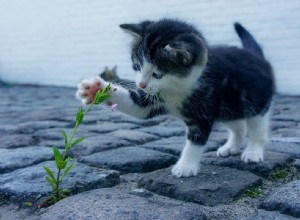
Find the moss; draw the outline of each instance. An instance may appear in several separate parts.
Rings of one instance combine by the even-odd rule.
[[[255,198],[261,195],[262,193],[262,189],[259,187],[256,187],[252,188],[248,190],[243,194],[248,197]]]
[[[284,169],[277,169],[272,175],[273,178],[276,179],[282,179],[288,176],[288,172]]]

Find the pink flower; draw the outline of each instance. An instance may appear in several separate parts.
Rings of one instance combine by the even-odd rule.
[[[117,110],[117,106],[119,105],[116,104],[112,104],[114,105],[110,105],[112,106],[110,107],[112,111],[116,111]]]

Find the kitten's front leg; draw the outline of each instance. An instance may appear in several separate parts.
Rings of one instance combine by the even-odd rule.
[[[200,163],[205,143],[207,142],[209,134],[211,130],[212,123],[204,120],[203,119],[202,124],[203,128],[201,129],[195,126],[192,126],[188,128],[188,130],[186,144],[181,154],[181,156],[179,160],[173,168],[172,170],[172,174],[177,177],[183,177],[196,176],[198,172],[200,167]]]
[[[127,114],[140,118],[145,118],[159,114],[166,113],[161,109],[157,109],[158,105],[163,109],[162,103],[156,103],[153,105],[152,100],[144,91],[140,90],[128,90],[119,85],[111,84],[111,90],[116,91],[111,94],[111,97],[106,100],[106,104],[118,104],[118,110]],[[82,99],[83,104],[90,104],[93,100],[95,95],[98,90],[103,90],[109,83],[105,81],[99,77],[95,77],[89,80],[84,80],[78,85],[78,89],[76,95],[78,98]]]
[[[181,154],[180,158],[172,170],[172,174],[177,177],[183,177],[196,176],[199,170],[200,166],[200,161],[202,156],[203,150],[203,146],[195,144],[189,140],[186,140],[186,144]]]

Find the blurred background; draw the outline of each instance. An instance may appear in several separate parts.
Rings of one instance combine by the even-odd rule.
[[[239,21],[251,32],[262,46],[266,56],[273,65],[277,80],[278,92],[284,94],[300,94],[300,63],[298,59],[300,52],[300,1],[296,0],[283,1],[265,0],[188,0],[184,1],[164,0],[141,1],[137,0],[53,0],[49,1],[31,0],[22,1],[18,0],[0,0],[0,79],[7,82],[65,86],[74,87],[84,78],[93,76],[102,72],[105,66],[111,67],[118,65],[117,73],[124,78],[133,79],[134,75],[131,69],[130,48],[131,39],[119,28],[119,24],[137,22],[146,19],[157,19],[166,17],[183,19],[193,24],[201,30],[210,45],[219,44],[224,44],[240,46],[240,42],[233,28],[233,22]]]

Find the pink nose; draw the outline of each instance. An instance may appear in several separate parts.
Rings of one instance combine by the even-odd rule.
[[[144,83],[139,83],[139,87],[143,89],[146,88],[147,85]]]

